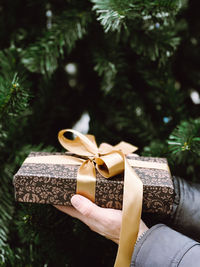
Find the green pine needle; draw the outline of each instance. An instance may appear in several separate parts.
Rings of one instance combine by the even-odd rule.
[[[14,74],[12,81],[8,81],[3,79],[4,78],[0,76],[0,120],[5,120],[6,116],[15,116],[26,109],[27,108],[29,96],[26,90],[24,89],[20,79],[18,75]]]
[[[184,121],[172,132],[172,133],[169,137],[168,143],[169,147],[170,150],[172,154],[176,154],[179,152],[188,151],[193,152],[199,155],[200,155],[200,136],[199,138],[200,130],[200,119],[194,119],[196,120]]]
[[[55,20],[50,30],[45,30],[44,35],[39,38],[35,43],[31,44],[28,48],[21,52],[21,60],[24,65],[29,71],[42,73],[50,76],[58,67],[58,59],[63,56],[67,52],[69,54],[75,45],[76,41],[83,38],[87,31],[87,26],[91,19],[89,12],[84,12],[78,13],[77,10],[70,10],[68,11],[64,11],[62,15]]]
[[[162,19],[164,24],[168,24],[167,20],[173,20],[173,16],[177,13],[184,3],[184,1],[177,0],[171,1],[172,0],[164,1],[149,1],[147,0],[143,1],[137,0],[133,1],[129,1],[125,0],[126,1],[104,0],[103,1],[97,0],[90,0],[94,5],[92,10],[95,10],[98,17],[97,20],[99,20],[103,27],[106,33],[109,31],[116,31],[120,32],[122,25],[127,29],[127,19],[133,19],[142,20],[143,17],[148,17],[148,16]],[[170,16],[166,16],[166,12],[170,12]]]

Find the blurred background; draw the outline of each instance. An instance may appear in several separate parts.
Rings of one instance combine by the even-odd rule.
[[[83,224],[61,213],[51,206],[15,202],[12,181],[14,175],[30,151],[63,151],[57,140],[58,131],[65,128],[73,128],[85,133],[95,134],[98,144],[104,141],[114,145],[122,140],[129,142],[139,147],[139,154],[145,156],[167,157],[173,175],[177,175],[191,181],[200,182],[200,21],[198,0],[142,0],[26,0],[0,0],[0,266],[74,266],[113,266],[117,247],[110,241],[92,232]]]

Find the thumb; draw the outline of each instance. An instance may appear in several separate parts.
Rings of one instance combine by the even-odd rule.
[[[80,195],[76,194],[71,198],[71,202],[74,208],[78,211],[84,216],[88,217],[89,218],[94,218],[99,217],[99,207],[88,199]]]

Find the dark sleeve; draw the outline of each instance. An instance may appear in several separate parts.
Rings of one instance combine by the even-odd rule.
[[[134,251],[132,258],[131,267],[192,267],[200,267],[200,244],[197,242],[175,231],[163,224],[158,224],[149,229],[137,244]]]
[[[173,207],[173,211],[170,222],[169,221],[169,226],[174,228],[176,230],[198,241],[200,241],[200,184],[191,183],[186,181],[183,179],[176,177],[174,177],[175,200],[174,201]]]

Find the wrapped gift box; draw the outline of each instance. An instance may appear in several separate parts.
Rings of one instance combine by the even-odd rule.
[[[13,181],[15,190],[15,197],[16,201],[59,205],[71,205],[70,202],[71,197],[76,193],[76,183],[77,173],[79,166],[75,165],[67,165],[39,163],[28,163],[24,162],[14,177]],[[162,214],[170,214],[174,198],[173,182],[170,172],[166,170],[137,167],[133,168],[143,183],[143,212]],[[97,170],[96,185],[95,202],[98,206],[109,208],[122,209],[123,195],[123,174],[115,176],[109,179],[102,177]],[[159,163],[168,163],[165,158],[142,157],[138,157],[134,155],[127,156],[127,159]],[[66,155],[66,153],[31,152],[28,157],[33,157],[51,155]]]

